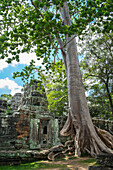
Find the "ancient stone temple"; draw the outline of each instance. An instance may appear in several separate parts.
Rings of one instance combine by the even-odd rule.
[[[14,111],[13,112],[18,110],[18,108],[21,103],[22,95],[23,97],[22,93],[16,93],[12,98],[9,102],[8,100],[8,104],[10,105],[10,110]]]
[[[20,93],[15,94],[9,103],[10,103],[10,108],[12,112],[13,109],[13,114],[11,115],[5,116],[7,115],[1,115],[0,120],[0,148],[5,149],[5,148],[14,149],[37,149],[48,148],[55,145],[59,144],[60,142],[58,135],[59,129],[58,119],[52,114],[50,114],[47,108],[48,103],[47,100],[45,91],[42,92],[44,93],[40,93],[40,90],[37,90],[37,81],[35,81],[34,84],[24,86],[24,93],[22,94],[18,94]],[[7,105],[6,102],[4,106]]]

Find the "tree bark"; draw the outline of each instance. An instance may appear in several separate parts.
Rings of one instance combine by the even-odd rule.
[[[107,91],[109,101],[112,113],[112,117],[113,115],[113,104],[112,100],[109,89],[108,84],[109,83],[105,83]]]
[[[67,42],[71,39],[73,40],[67,43],[67,52],[66,56],[67,74],[68,93],[68,97],[70,110],[70,114],[66,123],[61,131],[61,135],[69,135],[70,133],[71,125],[72,123],[76,130],[76,135],[73,135],[73,139],[75,143],[75,155],[80,156],[82,151],[83,152],[88,152],[93,156],[102,152],[104,152],[113,153],[111,145],[112,146],[113,146],[113,142],[110,141],[111,143],[110,149],[106,144],[104,136],[100,138],[99,132],[98,134],[94,127],[90,116],[88,107],[85,95],[85,91],[82,83],[82,79],[80,71],[78,58],[77,51],[77,47],[75,38],[73,39],[74,35],[73,34],[70,38],[67,34],[66,36],[66,42]],[[71,22],[68,7],[67,2],[64,2],[63,11],[63,15],[64,24],[68,25],[69,27],[71,24]]]

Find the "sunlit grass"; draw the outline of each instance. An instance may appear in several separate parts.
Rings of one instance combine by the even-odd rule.
[[[96,159],[94,158],[88,158],[90,159],[83,160],[79,160],[80,163],[83,163],[88,165],[89,166],[95,165],[96,163]]]

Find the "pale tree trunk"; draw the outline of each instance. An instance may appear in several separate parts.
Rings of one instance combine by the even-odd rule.
[[[66,55],[66,69],[67,75],[68,93],[69,105],[70,115],[63,128],[61,131],[61,135],[70,135],[72,132],[71,130],[72,124],[76,130],[76,134],[75,135],[73,130],[73,135],[72,134],[75,144],[75,154],[79,156],[81,155],[81,152],[88,152],[93,156],[102,152],[104,152],[113,153],[112,148],[113,150],[113,136],[107,133],[107,137],[105,132],[101,130],[101,134],[99,129],[94,127],[90,116],[88,107],[85,95],[85,91],[82,82],[82,80],[79,65],[78,57],[77,52],[77,48],[76,41],[73,34],[70,38],[66,35],[66,39],[67,47],[66,45],[67,50]],[[68,9],[68,5],[65,1],[64,4],[62,11],[62,16],[65,24],[69,26],[71,23]]]

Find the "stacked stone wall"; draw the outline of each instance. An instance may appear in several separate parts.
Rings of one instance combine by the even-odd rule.
[[[7,106],[7,100],[0,99],[0,114],[2,114],[6,113],[7,108],[8,104]]]
[[[113,133],[113,121],[101,119],[93,118],[92,120],[95,126],[100,127],[98,128],[102,129],[109,131],[112,135]]]
[[[16,125],[19,119],[18,115],[17,117],[10,116],[6,117],[8,116],[1,116],[0,119],[0,149],[3,150],[1,149],[6,149],[10,148],[11,149],[15,149],[15,140],[17,137]]]
[[[20,113],[16,113],[18,114],[7,116],[1,116],[0,119],[0,149],[2,150],[17,149],[24,148],[28,148],[29,134],[29,116],[26,114]]]

